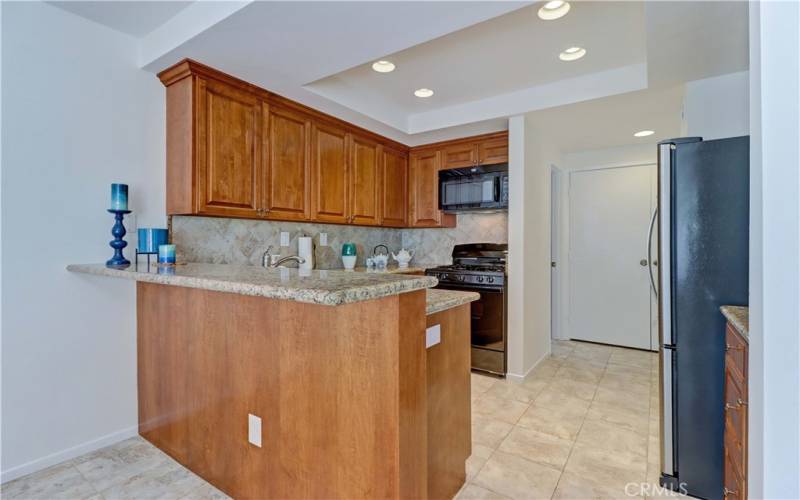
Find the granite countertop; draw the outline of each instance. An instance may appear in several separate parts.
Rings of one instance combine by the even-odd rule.
[[[409,265],[408,267],[402,268],[395,264],[390,264],[383,268],[377,268],[357,267],[353,270],[357,272],[373,274],[395,274],[424,273],[427,268]]]
[[[720,309],[722,313],[735,329],[749,342],[749,308],[741,306],[722,306]]]
[[[480,294],[476,292],[459,291],[436,289],[427,289],[426,314],[429,315],[478,300],[480,298]]]
[[[102,264],[74,264],[66,267],[70,271],[161,284],[212,290],[216,291],[326,305],[338,305],[374,299],[432,287],[439,283],[435,277],[400,275],[389,273],[362,273],[340,270],[313,270],[306,274],[295,268],[267,269],[257,266],[222,264],[187,263],[171,267],[162,267],[141,265],[138,271],[132,266],[126,269],[111,269]]]

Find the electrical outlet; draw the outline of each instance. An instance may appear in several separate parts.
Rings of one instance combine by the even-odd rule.
[[[429,348],[441,342],[441,329],[440,324],[436,324],[426,329],[426,348]]]
[[[328,246],[328,237],[327,233],[323,232],[319,234],[319,245],[322,246]]]
[[[283,247],[287,247],[290,245],[290,241],[289,232],[281,232],[280,235],[280,246]]]
[[[262,425],[261,418],[251,414],[248,414],[248,442],[260,448],[262,445]]]

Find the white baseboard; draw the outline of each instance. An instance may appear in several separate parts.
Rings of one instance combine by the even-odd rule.
[[[507,379],[513,382],[522,382],[539,364],[551,354],[551,352],[549,349],[548,352],[538,360],[522,375],[518,374],[507,373],[506,376]]]
[[[0,474],[0,483],[4,483],[77,457],[82,455],[138,435],[138,426],[133,426],[72,447],[66,449],[3,471]]]

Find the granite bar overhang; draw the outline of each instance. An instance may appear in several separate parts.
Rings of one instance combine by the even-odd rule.
[[[426,276],[416,276],[382,273],[349,272],[342,270],[316,270],[305,272],[295,268],[268,269],[256,266],[224,264],[186,263],[167,268],[154,265],[140,265],[137,271],[134,265],[124,269],[107,268],[104,264],[73,264],[66,267],[68,271],[128,279],[143,282],[210,290],[245,295],[333,306],[375,299],[434,287],[438,282],[437,278]]]

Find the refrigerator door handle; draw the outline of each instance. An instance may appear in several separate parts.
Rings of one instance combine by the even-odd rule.
[[[652,242],[653,232],[655,226],[655,222],[658,214],[658,208],[656,208],[653,213],[650,222],[648,230],[647,249],[648,269],[648,273],[652,290],[657,299],[659,295],[655,282],[655,279],[653,275]]]
[[[660,343],[664,345],[673,345],[671,290],[671,210],[671,178],[672,156],[675,145],[669,143],[659,144],[659,168],[658,225],[659,237],[658,244],[659,250],[658,257],[659,295],[658,299],[660,320]]]

